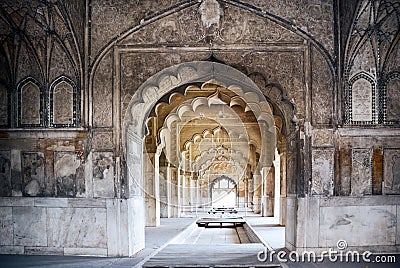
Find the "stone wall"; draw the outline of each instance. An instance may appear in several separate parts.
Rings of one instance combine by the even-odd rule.
[[[297,201],[298,209],[297,230],[294,241],[286,240],[286,247],[290,249],[297,249],[299,252],[312,250],[318,253],[331,249],[338,250],[337,243],[340,240],[346,240],[347,246],[344,251],[351,250],[358,250],[361,254],[365,249],[374,252],[398,252],[400,248],[400,229],[398,216],[398,212],[400,208],[400,200],[398,196],[371,196],[367,197],[311,197],[299,198]]]
[[[133,204],[132,200],[119,199],[89,198],[52,198],[38,197],[34,198],[18,197],[0,198],[0,223],[2,227],[0,231],[0,254],[62,255],[122,256],[130,256],[145,245],[138,244],[136,249],[129,243],[129,239],[141,240],[144,235],[144,230],[138,230],[134,233],[129,225],[133,218],[142,216],[132,210]]]

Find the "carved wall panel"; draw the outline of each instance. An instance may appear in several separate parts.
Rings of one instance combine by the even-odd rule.
[[[387,112],[386,113],[386,120],[389,121],[394,121],[399,122],[400,120],[400,74],[399,74],[388,82],[386,88],[387,92],[386,105]]]
[[[12,192],[11,177],[11,156],[9,151],[0,151],[0,197],[11,196]]]
[[[113,109],[112,111],[113,91],[113,67],[112,58],[110,53],[102,60],[95,73],[94,81],[93,86],[93,101],[92,105],[93,109],[93,125],[96,127],[112,127]]]
[[[376,81],[380,83],[385,79],[386,74],[395,71],[399,71],[399,52],[400,48],[398,43],[397,36],[400,29],[400,24],[398,20],[400,13],[400,6],[395,2],[387,0],[383,0],[378,2],[371,0],[364,0],[358,2],[358,8],[349,32],[349,36],[341,38],[348,40],[346,50],[344,57],[345,63],[345,80],[348,82],[360,73],[364,73],[369,77],[373,89],[372,100],[372,106],[377,105],[377,112],[373,106],[372,109],[372,121],[370,113],[361,115],[361,118],[351,119],[351,115],[346,118],[347,124],[374,124],[383,124],[387,123],[386,118],[385,88],[379,88],[379,91],[374,94]],[[351,83],[346,85],[345,104],[346,114],[351,113],[351,88]]]
[[[8,124],[8,108],[9,110],[8,101],[8,94],[7,89],[4,85],[0,83],[0,126],[7,126]]]
[[[370,149],[352,149],[352,162],[351,185],[351,195],[355,196],[359,196],[368,195],[372,194],[372,172],[371,163],[372,153]]]
[[[139,23],[143,19],[156,13],[181,1],[180,0],[158,1],[137,1],[115,0],[111,0],[106,5],[101,1],[93,1],[91,8],[91,39],[92,55],[95,55],[110,39],[131,26]]]
[[[334,141],[333,140],[334,134],[332,129],[313,129],[312,138],[312,145],[315,146],[324,146],[324,147],[328,146],[332,147],[334,145]]]
[[[319,52],[315,48],[312,51],[312,115],[312,121],[314,126],[320,124],[324,125],[328,125],[332,124],[333,103],[334,87],[334,82],[333,78],[332,73],[327,62]]]
[[[194,6],[180,11],[171,16],[162,19],[142,29],[123,40],[121,44],[141,44],[168,43],[179,44],[183,42],[187,44],[207,43],[207,39],[212,38],[213,42],[217,44],[237,43],[237,42],[253,44],[255,42],[301,42],[302,38],[268,19],[261,18],[249,12],[231,5],[224,5],[218,9],[219,13],[210,11],[210,13],[217,13],[218,26],[219,27],[207,27],[207,22],[201,22],[202,9],[197,5]]]
[[[233,6],[225,6],[223,15],[221,19],[220,34],[220,38],[216,38],[214,42],[223,44],[227,42],[232,43],[237,43],[237,42],[253,44],[257,42],[302,42],[303,39],[299,36],[272,21],[268,19],[262,18],[242,9],[237,8]]]
[[[374,77],[375,76],[376,62],[374,55],[374,51],[370,42],[367,41],[358,51],[356,51],[354,55],[352,55],[354,58],[353,62],[349,64],[351,66],[349,70],[348,78],[351,78],[356,75],[360,72],[365,72]]]
[[[22,178],[23,196],[41,196],[43,192],[45,183],[44,180],[45,176],[44,171],[44,157],[43,153],[39,152],[23,152],[21,157],[22,171]]]
[[[163,53],[130,53],[122,54],[120,59],[121,65],[121,97],[123,102],[121,116],[125,116],[126,109],[133,96],[136,91],[149,77],[166,68],[180,63],[207,59],[210,55],[208,51],[200,51],[198,52]]]
[[[85,21],[86,20],[82,19],[85,15],[86,11],[85,9],[86,7],[86,3],[82,1],[64,1],[63,4],[68,11],[70,15],[69,17],[71,21],[72,28],[75,29],[75,33],[78,45],[79,46],[81,55],[85,54],[84,53],[84,47]]]
[[[158,44],[162,43],[179,44],[183,42],[186,44],[194,44],[205,43],[205,33],[198,12],[197,5],[177,12],[172,16],[168,16],[149,25],[135,32],[120,42],[123,44]]]
[[[80,166],[80,160],[74,152],[55,152],[54,159],[54,173],[56,184],[56,196],[61,197],[75,197],[77,193],[77,170]]]
[[[16,56],[18,60],[17,65],[10,68],[15,68],[17,81],[29,76],[33,76],[43,84],[46,83],[41,79],[53,78],[58,75],[54,73],[62,71],[70,73],[72,64],[77,74],[81,70],[77,67],[80,65],[81,57],[79,50],[73,25],[70,21],[71,15],[67,13],[63,2],[59,1],[54,1],[50,3],[47,1],[34,0],[30,1],[1,1],[0,6],[3,15],[8,19],[8,27],[12,28],[13,33],[14,51],[9,53]],[[76,19],[81,20],[81,25],[85,20],[83,11]],[[84,8],[85,4],[81,3],[80,7]],[[78,33],[82,38],[83,31]],[[53,50],[52,44],[56,44]],[[56,64],[64,62],[68,64]],[[56,67],[62,67],[59,71]],[[25,37],[20,39],[21,34]],[[84,41],[81,37],[79,41]],[[63,42],[62,46],[58,42]]]
[[[361,76],[361,77],[354,81],[351,87],[351,117],[353,122],[373,122],[374,111],[375,105],[374,106],[375,94],[375,88],[373,84],[365,77]]]
[[[114,186],[115,188],[114,181],[114,156],[112,152],[93,152],[93,187],[95,197],[114,197]]]
[[[384,149],[384,193],[389,194],[400,194],[400,149]]]
[[[339,185],[334,185],[337,189],[338,194],[342,196],[347,196],[351,194],[351,184],[352,176],[351,178],[352,166],[352,149],[350,148],[341,148],[340,151],[340,158],[339,156],[340,163],[338,163],[340,168],[339,174],[340,176],[340,180]]]
[[[66,77],[62,77],[54,82],[51,88],[51,93],[50,97],[51,109],[50,119],[51,125],[58,126],[75,126],[76,124],[77,108],[76,110],[77,105],[76,101],[77,95],[76,89],[69,83],[69,79],[64,78]]]
[[[42,125],[42,97],[43,99],[40,84],[36,81],[32,79],[28,78],[26,81],[21,82],[18,90],[19,100],[19,125],[32,126],[38,126]]]
[[[53,124],[62,124],[67,125],[72,124],[73,120],[73,105],[74,100],[73,96],[74,94],[72,86],[65,82],[61,82],[54,87],[53,94]]]
[[[333,55],[334,41],[334,29],[333,20],[334,22],[333,4],[333,0],[321,1],[297,0],[299,1],[283,0],[266,1],[260,0],[248,0],[244,2],[250,3],[259,8],[263,11],[271,13],[285,19],[305,31],[309,33],[325,47]]]
[[[62,76],[75,77],[76,73],[77,70],[74,70],[74,68],[73,64],[70,60],[69,57],[68,52],[63,49],[57,40],[53,45],[51,62],[50,69],[50,73],[49,80],[52,81],[58,77]]]
[[[315,148],[312,152],[312,180],[311,193],[314,195],[320,195],[329,196],[333,195],[333,177],[334,155],[334,149],[324,149],[326,150],[321,149],[315,150]]]
[[[32,52],[27,48],[25,43],[23,42],[22,42],[18,57],[18,69],[16,73],[17,78],[16,81],[20,81],[26,77],[31,76],[37,78],[35,79],[40,79],[41,76],[42,78],[42,74],[40,70],[40,66],[38,64],[32,56]]]
[[[105,132],[107,131],[97,131],[93,133],[93,148],[96,150],[109,150],[114,148],[113,138],[113,134],[111,131]]]
[[[400,72],[400,42],[396,44],[396,45],[393,49],[390,55],[387,59],[385,63],[386,65],[385,71],[388,73],[393,72],[395,71]]]
[[[268,78],[267,84],[280,84],[288,94],[287,98],[294,101],[296,106],[297,118],[304,118],[305,111],[304,96],[304,83],[305,79],[304,72],[304,57],[303,53],[297,50],[293,51],[288,51],[282,52],[278,51],[274,52],[256,51],[252,50],[247,53],[241,52],[215,52],[214,54],[216,58],[222,60],[227,64],[235,67],[246,74],[251,73],[261,73]]]

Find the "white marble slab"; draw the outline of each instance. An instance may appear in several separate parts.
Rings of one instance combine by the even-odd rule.
[[[49,246],[54,247],[89,248],[107,248],[106,215],[106,209],[98,208],[48,208],[47,222],[48,224],[48,238]]]
[[[129,252],[128,225],[128,214],[127,201],[120,199],[107,199],[107,240],[108,256],[128,256]]]
[[[46,208],[32,207],[14,207],[13,210],[14,232],[14,245],[21,246],[47,246],[46,218]]]
[[[5,207],[0,209],[0,246],[12,246],[13,244],[13,227],[12,212],[12,208],[10,207]]]
[[[385,245],[395,245],[397,220],[396,213],[396,206],[347,206],[345,207],[320,207],[320,221],[319,246],[326,247],[332,247],[336,248],[337,241],[341,239],[345,240],[349,246],[364,246]]]

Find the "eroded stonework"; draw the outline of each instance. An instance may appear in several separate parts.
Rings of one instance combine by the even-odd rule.
[[[400,74],[398,77],[391,80],[389,82],[387,85],[387,104],[386,102],[387,110],[387,115],[386,119],[389,121],[396,121],[396,122],[400,121]]]
[[[399,194],[400,192],[400,149],[385,149],[384,152],[384,191],[389,194],[395,194],[393,193]]]
[[[75,197],[77,193],[77,170],[80,166],[80,160],[74,152],[55,152],[54,174],[56,182],[56,195],[59,197]]]
[[[312,80],[312,98],[313,106],[312,115],[313,125],[328,125],[332,124],[333,107],[333,103],[334,81],[331,71],[327,62],[317,50],[313,48],[313,55]]]
[[[28,125],[39,125],[41,122],[41,91],[39,87],[30,81],[21,88],[20,97],[20,120],[21,124]]]
[[[352,86],[352,121],[372,121],[373,117],[373,109],[372,105],[373,95],[373,88],[370,82],[363,78],[359,78],[361,79],[356,80]]]
[[[4,126],[8,124],[8,95],[6,87],[2,84],[0,84],[0,126]]]
[[[358,196],[368,195],[372,193],[371,165],[371,161],[372,153],[370,149],[353,149],[352,154],[352,162],[351,185],[351,195]]]
[[[93,122],[94,126],[99,127],[112,127],[112,96],[113,92],[112,83],[112,59],[109,54],[101,63],[97,69],[93,86]]]
[[[11,182],[11,156],[9,151],[0,151],[0,196],[11,196],[12,191]]]
[[[333,195],[333,170],[334,158],[333,160],[334,152],[331,148],[327,150],[313,150],[312,155],[312,163],[313,161],[312,170],[312,177],[313,175],[311,190],[312,195],[324,195],[326,196]]]
[[[109,152],[93,152],[93,177],[94,197],[114,197],[114,158],[113,153]]]
[[[55,86],[53,90],[53,123],[63,125],[72,125],[74,121],[74,91],[73,86],[65,82],[61,82]]]
[[[37,152],[22,152],[22,168],[23,196],[39,196],[43,194],[45,181],[44,180],[45,176],[44,171],[44,157],[43,153]]]

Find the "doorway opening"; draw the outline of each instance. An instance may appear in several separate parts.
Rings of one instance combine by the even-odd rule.
[[[230,208],[237,207],[238,200],[237,197],[237,186],[235,182],[231,179],[225,176],[221,176],[215,180],[211,183],[211,191],[210,189],[211,196],[211,203],[212,207],[221,207]]]

